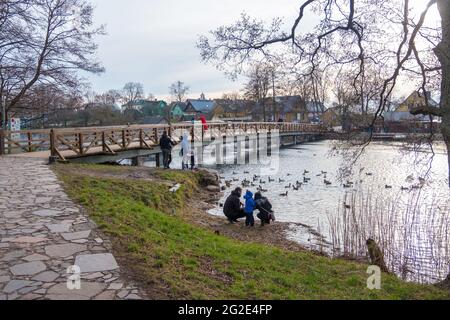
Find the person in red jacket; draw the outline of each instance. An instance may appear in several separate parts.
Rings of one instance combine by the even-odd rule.
[[[203,128],[205,131],[208,130],[209,127],[208,127],[206,119],[204,115],[201,115],[200,119],[202,123],[203,127]]]

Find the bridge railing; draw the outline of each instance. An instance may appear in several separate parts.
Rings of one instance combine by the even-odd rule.
[[[164,130],[177,142],[183,134],[189,134],[191,141],[200,141],[219,138],[227,136],[264,133],[277,131],[282,132],[301,132],[312,133],[323,132],[326,130],[321,126],[312,124],[298,123],[238,122],[240,123],[210,123],[206,126],[200,124],[180,123],[169,125],[140,125],[101,127],[75,128],[60,128],[52,129],[12,131],[0,130],[0,154],[10,154],[23,152],[50,151],[51,155],[62,159],[97,154],[111,154],[132,149],[151,149],[157,146]]]

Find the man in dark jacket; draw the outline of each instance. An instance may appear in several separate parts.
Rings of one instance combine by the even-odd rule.
[[[273,221],[275,220],[275,216],[272,210],[272,206],[268,199],[265,197],[263,197],[261,193],[257,192],[254,197],[256,208],[260,212],[256,215],[261,221],[261,226],[264,226],[264,224],[270,224],[271,220]]]
[[[226,200],[223,208],[223,212],[230,222],[231,223],[237,222],[237,219],[246,217],[245,213],[241,205],[241,203],[240,199],[242,195],[242,189],[238,187],[239,188],[236,188]]]
[[[174,143],[167,134],[167,133],[168,132],[164,131],[159,144],[161,148],[163,155],[163,164],[165,169],[169,169],[171,167],[169,167],[171,160],[171,154],[172,148],[175,144]]]

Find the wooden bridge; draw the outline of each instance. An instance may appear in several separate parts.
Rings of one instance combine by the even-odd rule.
[[[64,128],[33,130],[11,131],[0,130],[0,155],[11,155],[42,158],[51,158],[63,161],[92,157],[107,156],[117,159],[125,159],[159,152],[159,140],[165,130],[177,143],[183,134],[189,133],[192,142],[209,141],[226,137],[255,135],[273,133],[278,132],[282,137],[291,136],[319,135],[326,132],[325,128],[319,125],[299,123],[275,123],[209,123],[207,128],[201,124],[181,123],[170,125],[137,125],[110,127]]]

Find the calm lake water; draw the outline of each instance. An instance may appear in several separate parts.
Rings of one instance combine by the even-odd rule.
[[[364,255],[366,250],[364,241],[369,237],[375,238],[384,249],[389,267],[406,280],[422,282],[434,282],[444,279],[449,271],[450,192],[448,187],[447,168],[447,158],[444,146],[435,147],[435,155],[429,175],[425,182],[419,179],[425,171],[426,165],[414,165],[417,154],[412,152],[404,154],[400,152],[400,144],[384,142],[371,144],[354,168],[353,173],[347,180],[353,183],[351,187],[345,187],[338,179],[339,168],[343,165],[344,158],[339,155],[330,156],[329,152],[334,142],[322,141],[284,148],[271,156],[279,158],[279,166],[270,172],[270,178],[276,181],[270,182],[268,176],[261,176],[260,180],[254,181],[255,186],[244,187],[256,193],[259,184],[268,191],[262,193],[272,202],[278,221],[293,223],[289,237],[313,249],[337,255],[345,253]],[[253,176],[260,174],[263,165],[215,165],[213,159],[207,160],[204,166],[216,169],[222,178],[222,182],[233,180],[219,203],[224,202],[229,193],[245,179],[253,181]],[[285,187],[298,181],[302,182],[305,176],[311,179],[297,191]],[[174,161],[171,168],[181,167],[178,151],[174,151]],[[219,205],[210,213],[223,216],[222,209]],[[351,227],[343,223],[344,217],[353,222]],[[359,237],[352,239],[353,233],[358,233]],[[325,177],[332,185],[324,184]],[[288,197],[280,196],[288,190]],[[335,252],[338,246],[342,252]],[[227,157],[234,157],[227,153]]]

